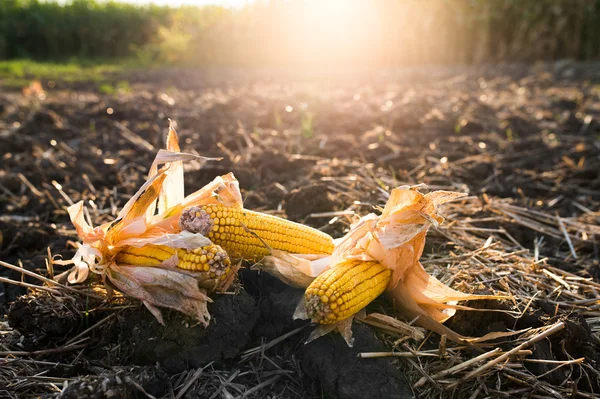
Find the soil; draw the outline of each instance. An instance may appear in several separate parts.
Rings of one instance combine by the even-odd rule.
[[[339,238],[348,229],[348,218],[317,214],[352,209],[364,215],[380,203],[380,192],[393,185],[427,183],[431,188],[458,189],[481,198],[513,198],[514,204],[567,218],[586,213],[596,220],[600,194],[600,76],[595,65],[566,63],[542,65],[506,65],[464,68],[432,68],[340,76],[293,76],[278,72],[161,70],[132,72],[114,79],[130,81],[131,91],[110,95],[100,94],[93,83],[72,85],[60,81],[51,89],[42,76],[43,97],[0,88],[0,260],[46,274],[47,251],[71,258],[77,237],[64,208],[74,201],[87,200],[95,225],[110,220],[142,183],[156,151],[161,148],[169,118],[176,121],[183,151],[224,158],[222,162],[192,163],[186,166],[186,188],[192,192],[222,173],[233,172],[239,180],[247,208],[271,212],[316,227]],[[42,352],[33,374],[44,376],[0,392],[0,396],[81,398],[164,397],[235,397],[246,387],[259,387],[247,397],[309,398],[410,398],[415,394],[405,372],[410,363],[392,358],[358,359],[356,353],[390,350],[389,339],[366,325],[354,323],[355,347],[349,349],[338,334],[331,334],[307,345],[303,344],[312,327],[291,317],[302,292],[260,272],[242,269],[236,294],[215,295],[209,309],[213,319],[207,329],[178,314],[166,312],[164,328],[137,302],[124,300],[117,308],[84,297],[24,296],[26,289],[0,282],[0,312],[13,330],[0,336],[1,350],[42,351],[63,346],[89,327],[111,315],[111,319],[89,335],[81,348],[62,352]],[[542,327],[556,321],[555,305],[538,301],[518,320],[499,312],[459,313],[446,324],[460,333],[477,336],[493,331]],[[567,329],[534,347],[536,359],[565,360],[566,356],[585,357],[590,364],[600,365],[600,346],[583,318],[575,313],[565,318]],[[538,249],[558,267],[570,271],[586,270],[599,283],[600,266],[597,244],[580,244],[577,260],[559,255],[569,250],[567,241],[547,235]],[[533,251],[541,233],[507,221],[499,224],[525,248]],[[559,385],[570,369],[551,371],[553,364],[528,363],[529,371]],[[294,335],[252,357],[243,352],[298,329]],[[425,252],[452,250],[445,240],[434,232]],[[576,376],[580,389],[599,391],[598,382]],[[20,281],[20,273],[0,268],[0,276]],[[367,175],[377,182],[374,186],[354,177]],[[61,392],[60,380],[68,381],[68,387]],[[483,221],[479,227],[499,227]]]

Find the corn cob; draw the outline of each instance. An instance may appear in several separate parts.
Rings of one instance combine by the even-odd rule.
[[[248,210],[213,204],[200,207],[190,207],[182,215],[179,223],[181,228],[190,231],[203,234],[214,243],[222,246],[233,259],[242,259],[252,261],[257,261],[270,254],[269,248],[280,250],[290,253],[307,254],[331,254],[334,248],[333,239],[328,235],[315,229],[278,217]]]
[[[307,314],[313,322],[321,324],[331,324],[339,322],[355,314],[384,292],[391,278],[391,271],[376,261],[368,261],[350,260],[339,264],[333,268],[325,271],[314,280],[305,292],[306,308]]]
[[[231,262],[227,253],[218,245],[211,244],[207,246],[202,247],[192,250],[180,249],[162,245],[147,245],[143,247],[127,247],[116,256],[116,262],[123,265],[156,266],[171,258],[177,253],[178,262],[176,267],[182,269],[195,273],[200,273],[199,278],[200,282],[212,280],[218,282],[224,281],[231,269]]]

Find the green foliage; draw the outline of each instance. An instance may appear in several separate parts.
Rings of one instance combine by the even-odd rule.
[[[101,93],[109,95],[114,95],[117,91],[113,85],[109,83],[103,83],[98,86],[98,89]]]
[[[107,82],[99,84],[98,89],[100,92],[109,95],[114,95],[118,93],[129,93],[131,90],[131,88],[128,81],[120,81],[115,85]]]
[[[0,79],[7,78],[43,78],[56,80],[77,81],[95,81],[103,79],[105,75],[119,71],[128,66],[126,63],[110,63],[93,60],[78,60],[74,59],[66,62],[41,62],[29,60],[20,60],[0,61]]]
[[[593,59],[600,57],[600,0],[372,0],[362,18],[336,38],[335,30],[328,31],[322,22],[312,20],[315,16],[305,12],[309,0],[259,0],[239,9],[231,10],[221,7],[181,7],[137,6],[113,1],[73,0],[65,4],[52,0],[0,0],[0,58],[66,59],[71,57],[118,58],[137,56],[142,62],[196,65],[293,66],[304,68],[326,66],[374,67],[430,63],[477,63],[481,62],[547,60],[564,58]],[[333,22],[337,21],[337,14],[345,10],[334,11]],[[19,70],[14,70],[11,76],[18,76]]]
[[[63,82],[67,83],[88,82],[94,82],[100,91],[107,94],[125,93],[131,91],[128,81],[118,81],[115,86],[107,82],[114,81],[114,74],[129,68],[138,67],[139,63],[131,61],[108,62],[104,60],[91,59],[81,60],[76,58],[65,62],[47,62],[27,60],[18,60],[0,61],[0,87],[17,89],[29,86],[32,80],[40,80],[51,89]]]
[[[303,137],[307,138],[311,138],[313,136],[314,132],[314,115],[311,111],[307,111],[302,113],[301,124],[302,133]]]
[[[282,125],[282,119],[278,109],[276,107],[273,111],[274,124],[276,129],[278,130],[281,129]]]
[[[507,140],[511,142],[514,141],[514,136],[512,128],[510,128],[510,127],[506,129],[506,136]]]
[[[141,7],[112,1],[102,3],[92,0],[74,0],[66,5],[51,1],[27,0],[1,0],[0,5],[0,59],[17,58],[52,59],[63,59],[71,57],[101,57],[106,58],[125,57],[131,55],[131,45],[143,46],[154,37],[159,26],[168,23],[168,14],[163,13],[162,8],[154,6]]]

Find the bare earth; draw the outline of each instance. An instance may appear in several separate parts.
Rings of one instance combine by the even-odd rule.
[[[114,75],[115,82],[127,80],[132,89],[109,95],[100,93],[93,83],[72,85],[40,79],[45,92],[25,93],[0,87],[0,260],[45,274],[48,252],[71,258],[77,237],[65,209],[71,202],[90,201],[92,219],[97,225],[111,219],[143,182],[155,152],[162,147],[169,119],[175,120],[184,151],[224,158],[219,162],[187,164],[186,183],[189,192],[230,171],[239,179],[247,208],[274,213],[318,228],[337,237],[345,234],[353,214],[364,215],[385,202],[387,190],[400,185],[426,183],[430,188],[467,192],[468,199],[442,208],[447,223],[430,233],[423,261],[428,271],[457,289],[482,293],[501,292],[513,295],[513,301],[472,305],[509,311],[459,313],[446,324],[462,334],[478,337],[491,331],[530,330],[486,346],[479,352],[440,342],[440,336],[426,334],[423,341],[365,323],[355,323],[356,348],[347,348],[338,335],[330,335],[304,346],[303,341],[312,328],[290,318],[302,292],[256,271],[242,270],[235,294],[216,295],[210,309],[214,321],[207,330],[178,314],[168,313],[166,328],[159,325],[139,303],[121,298],[105,301],[66,292],[52,294],[36,291],[23,298],[24,288],[0,282],[0,392],[0,397],[101,397],[252,398],[486,397],[567,396],[595,397],[600,391],[600,255],[600,66],[565,62],[536,66],[517,65],[474,68],[429,68],[336,76],[293,76],[278,72],[160,70]],[[497,347],[507,351],[554,326],[557,332],[522,349],[528,350],[472,375],[468,374],[494,357],[442,377],[438,373]],[[417,355],[362,360],[357,353],[393,351]],[[382,297],[367,310],[397,316]],[[20,273],[0,267],[0,276],[21,281]],[[55,274],[65,269],[54,265]]]

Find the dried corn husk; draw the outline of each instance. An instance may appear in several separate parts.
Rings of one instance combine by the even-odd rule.
[[[263,262],[261,267],[293,285],[307,287],[313,279],[325,270],[347,260],[354,259],[368,261],[374,260],[393,271],[392,277],[387,290],[387,295],[393,302],[395,307],[410,319],[416,318],[420,325],[456,341],[469,341],[468,337],[461,336],[441,324],[455,313],[457,309],[472,309],[464,306],[457,305],[458,301],[478,299],[498,299],[506,297],[495,295],[477,295],[460,292],[447,286],[426,272],[419,261],[423,251],[428,229],[443,222],[443,218],[437,213],[437,206],[461,198],[465,194],[443,191],[439,191],[423,194],[414,188],[400,187],[392,191],[381,215],[371,214],[365,216],[352,226],[350,232],[336,242],[335,251],[329,256],[323,256],[317,259],[309,259],[295,255],[275,253]],[[308,340],[313,339],[337,328],[350,345],[352,341],[349,318],[336,325],[319,326]],[[301,302],[296,312],[296,318],[307,318]]]
[[[194,273],[175,268],[178,259],[169,259],[158,266],[148,267],[117,264],[114,259],[121,249],[127,246],[139,247],[150,244],[165,245],[175,248],[193,249],[211,244],[209,240],[200,234],[180,230],[178,222],[181,211],[190,206],[217,203],[240,207],[242,203],[238,182],[231,173],[217,178],[204,187],[188,196],[184,196],[183,162],[190,160],[208,160],[212,159],[180,152],[176,131],[170,126],[167,142],[167,149],[159,151],[150,169],[148,180],[124,206],[114,221],[93,228],[84,217],[84,202],[80,201],[67,209],[82,243],[71,261],[74,265],[66,277],[70,283],[81,283],[87,279],[90,271],[101,275],[104,280],[127,295],[137,298],[163,323],[159,307],[171,308],[197,318],[203,324],[208,324],[210,318],[205,304],[210,301],[204,289],[199,288]]]

